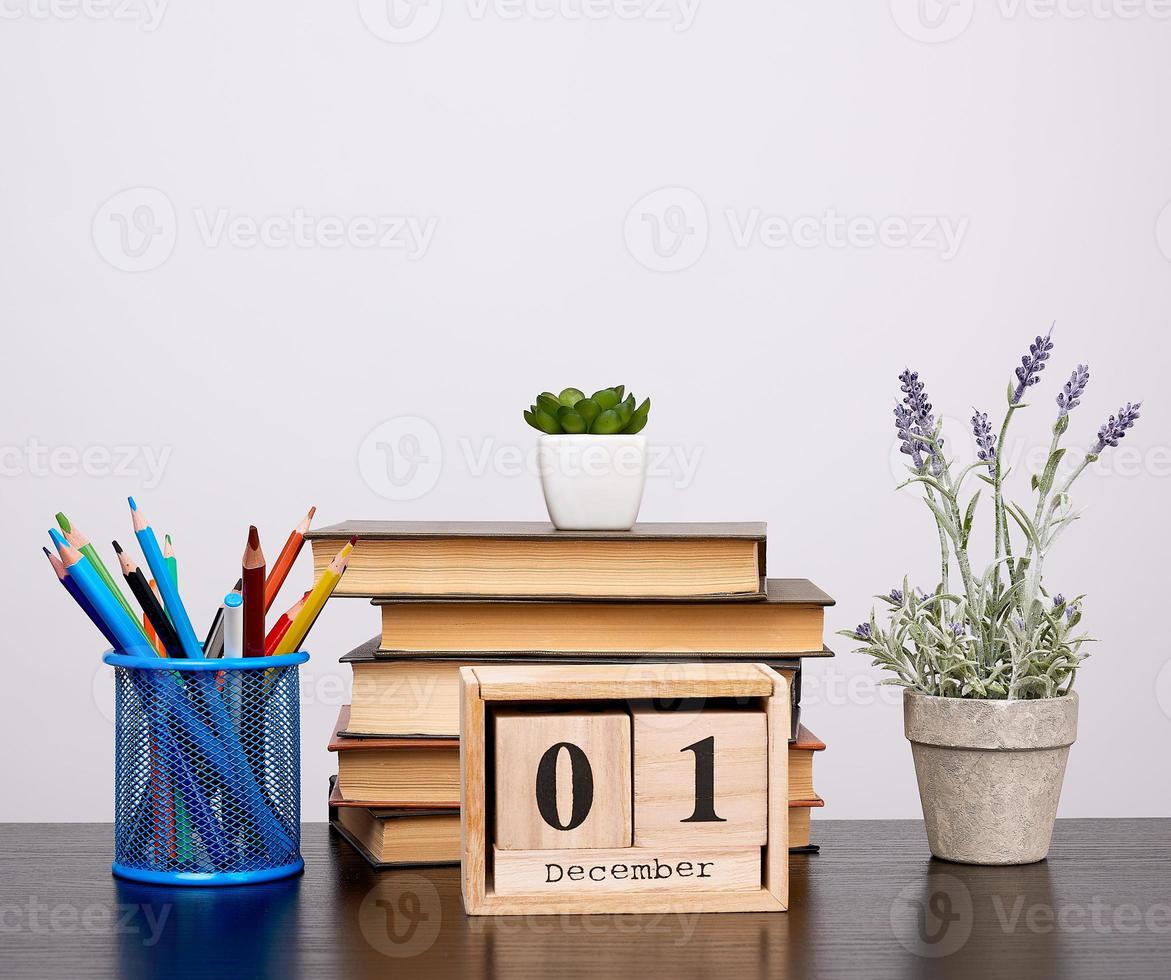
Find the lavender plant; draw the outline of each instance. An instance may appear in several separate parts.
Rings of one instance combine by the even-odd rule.
[[[1060,445],[1090,380],[1089,366],[1078,364],[1056,397],[1057,411],[1045,467],[1030,477],[1036,499],[1031,511],[1005,497],[1005,482],[1011,473],[1002,454],[1009,426],[1027,391],[1038,384],[1054,348],[1051,331],[1034,339],[1008,386],[1006,411],[997,434],[986,413],[974,408],[971,423],[977,460],[962,468],[944,454],[944,441],[923,381],[907,368],[899,377],[902,399],[894,408],[895,426],[911,475],[899,488],[918,485],[935,522],[940,545],[940,582],[930,594],[908,582],[877,598],[885,606],[886,624],[881,626],[873,608],[869,620],[840,634],[860,643],[858,651],[896,676],[882,681],[934,696],[991,699],[1057,698],[1070,692],[1089,637],[1079,630],[1084,596],[1050,595],[1043,586],[1044,560],[1063,531],[1080,515],[1072,506],[1070,491],[1077,479],[1107,448],[1116,447],[1140,416],[1141,402],[1128,403],[1099,427],[1096,442],[1076,465],[1061,468],[1067,449]],[[992,562],[978,574],[973,570],[969,546],[978,503],[985,488],[991,488],[993,516]],[[968,492],[966,485],[972,476],[986,485]]]

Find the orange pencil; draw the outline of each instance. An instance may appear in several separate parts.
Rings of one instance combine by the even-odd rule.
[[[310,526],[315,513],[315,506],[310,508],[305,518],[292,531],[268,574],[265,586],[265,613],[270,610],[303,545],[304,537]]]
[[[292,622],[303,607],[310,595],[312,590],[307,590],[302,597],[280,616],[266,637],[265,644],[265,655],[272,655],[288,630]]]
[[[166,655],[165,649],[150,619],[150,617],[144,614],[143,620],[144,630],[148,639],[155,648],[159,655],[165,657]],[[153,578],[149,580],[149,586],[161,605],[162,601],[155,581]]]

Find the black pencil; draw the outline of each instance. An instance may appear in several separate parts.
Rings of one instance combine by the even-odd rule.
[[[113,546],[117,554],[125,580],[142,608],[144,614],[150,621],[169,658],[184,659],[185,653],[177,632],[141,570],[130,556],[125,554],[118,542],[114,541]]]

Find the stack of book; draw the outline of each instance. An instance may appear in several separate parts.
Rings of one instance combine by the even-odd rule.
[[[640,524],[625,532],[557,531],[546,524],[392,522],[348,522],[309,533],[318,573],[354,534],[359,539],[335,595],[369,598],[382,614],[382,634],[340,658],[354,669],[351,704],[342,708],[328,749],[338,754],[338,776],[331,782],[330,823],[375,865],[454,863],[459,861],[459,668],[482,663],[762,662],[791,675],[794,708],[789,767],[790,848],[810,848],[810,810],[824,804],[813,788],[813,757],[825,747],[800,721],[801,659],[833,655],[824,645],[824,609],[834,601],[808,580],[765,578],[766,529],[764,524]]]

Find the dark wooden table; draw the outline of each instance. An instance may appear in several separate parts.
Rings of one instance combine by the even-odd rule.
[[[782,914],[466,918],[461,908],[456,867],[375,873],[323,824],[304,825],[305,876],[285,883],[232,889],[156,889],[120,882],[109,874],[111,831],[106,825],[0,825],[0,976],[7,977],[355,977],[633,977],[639,980],[672,980],[677,977],[839,977],[862,980],[890,977],[1111,978],[1171,977],[1171,820],[1061,820],[1048,862],[1020,868],[976,868],[930,860],[919,821],[820,821],[814,825],[823,853],[792,859],[792,910]]]

